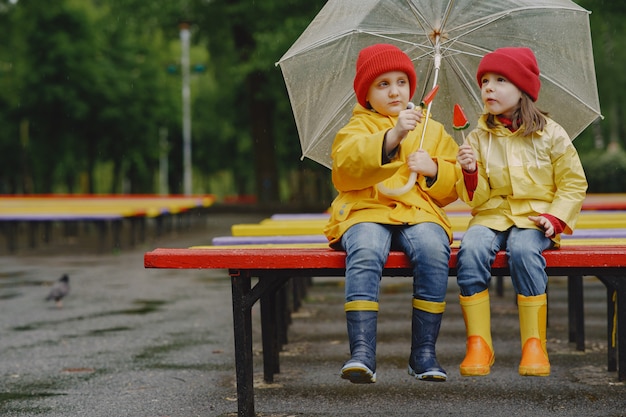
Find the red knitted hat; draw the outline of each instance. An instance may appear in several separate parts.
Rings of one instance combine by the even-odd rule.
[[[401,71],[407,74],[409,79],[410,93],[410,98],[413,97],[417,84],[417,78],[413,64],[410,58],[401,50],[397,47],[389,44],[376,44],[365,48],[360,51],[356,64],[356,74],[354,80],[354,90],[358,101],[363,107],[367,107],[367,94],[371,85],[376,78],[384,73],[392,71]]]
[[[506,47],[497,49],[483,57],[478,67],[476,78],[480,88],[483,75],[488,72],[492,72],[504,76],[522,91],[528,94],[533,101],[537,100],[541,84],[539,77],[540,71],[534,54],[531,49],[524,47]]]

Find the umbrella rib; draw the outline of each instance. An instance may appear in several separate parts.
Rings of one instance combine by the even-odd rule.
[[[480,29],[494,22],[502,19],[514,13],[522,11],[532,10],[551,9],[568,10],[578,12],[590,13],[588,11],[573,7],[553,6],[527,6],[525,7],[521,7],[500,12],[494,15],[472,21],[456,27],[453,29],[458,30],[462,30],[466,27],[471,26],[469,29],[458,35],[452,38],[447,39],[441,44],[443,50],[448,51],[454,43],[455,43],[460,39],[467,36],[468,34]],[[479,50],[485,52],[489,52],[488,50],[474,46]],[[476,56],[481,56],[477,54]]]
[[[604,116],[596,109],[590,105],[576,94],[569,89],[564,86],[560,83],[549,77],[542,74],[541,73],[539,77],[547,81],[558,88],[594,113],[598,115],[598,117],[604,118]]]
[[[341,38],[349,36],[356,33],[366,33],[376,35],[375,33],[366,32],[359,29],[349,29],[332,35],[332,37],[326,37],[308,45],[304,48],[295,53],[288,56],[289,51],[274,65],[278,65],[286,60],[306,53],[328,43],[330,40],[334,41]]]
[[[477,19],[471,22],[468,22],[458,26],[454,29],[461,29],[467,26],[479,24],[482,20],[485,23],[482,23],[474,29],[464,33],[469,33],[474,30],[482,27],[493,22],[501,19],[509,15],[517,12],[533,10],[553,9],[564,10],[589,14],[590,12],[586,10],[578,8],[573,7],[553,6],[549,6],[540,5],[536,6],[529,6],[510,9],[505,10],[497,13],[493,15],[485,17],[481,19]]]
[[[450,59],[448,63],[454,73],[457,75],[458,79],[462,81],[462,85],[469,94],[476,102],[482,104],[482,100],[481,97],[475,94],[475,89],[473,89],[471,84],[469,84],[468,80],[464,77],[457,61],[452,59]]]
[[[436,29],[431,25],[429,24],[429,20],[418,10],[412,2],[407,0],[408,5],[420,26],[424,30],[424,34],[429,32],[425,29],[428,27],[428,29],[433,31]],[[430,40],[431,47],[433,44],[432,39],[430,39],[430,35],[426,38]],[[447,11],[450,6],[450,1],[447,6]],[[446,12],[449,16],[449,11]]]

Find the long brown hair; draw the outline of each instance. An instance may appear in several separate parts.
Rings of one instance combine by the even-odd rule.
[[[542,131],[545,126],[548,113],[538,108],[535,103],[526,93],[522,92],[519,106],[513,113],[512,121],[514,130],[516,130],[522,125],[526,126],[522,136],[529,136],[538,131]],[[497,125],[496,116],[492,114],[489,114],[486,121],[488,127],[494,129]]]

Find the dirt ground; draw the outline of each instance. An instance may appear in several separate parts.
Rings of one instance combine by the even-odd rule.
[[[55,234],[55,240],[29,250],[26,237],[17,253],[0,256],[0,416],[154,417],[233,416],[237,411],[230,283],[225,271],[191,270],[144,270],[143,253],[157,247],[182,247],[210,243],[211,237],[229,234],[231,224],[257,222],[267,215],[251,213],[215,213],[193,219],[180,229],[174,225],[158,236],[150,228],[144,242],[102,249],[94,233]],[[402,416],[425,415],[460,416],[626,416],[626,384],[617,381],[616,372],[606,372],[606,289],[593,277],[585,277],[586,351],[580,353],[568,339],[565,277],[550,280],[548,345],[553,369],[550,378],[524,378],[517,375],[520,348],[517,312],[509,281],[505,280],[505,297],[492,299],[493,323],[496,363],[489,377],[463,379],[457,371],[464,352],[464,330],[455,279],[450,280],[447,308],[438,345],[439,358],[449,375],[447,383],[417,382],[405,373],[410,343],[410,279],[384,278],[378,338],[378,383],[366,386],[354,385],[339,378],[339,370],[348,353],[343,307],[343,287],[341,278],[316,278],[301,309],[295,313],[281,358],[281,369],[273,384],[263,384],[259,324],[254,325],[256,410],[259,416]],[[65,272],[70,276],[71,290],[61,309],[44,300],[54,282]],[[253,312],[255,321],[259,319],[258,305]]]

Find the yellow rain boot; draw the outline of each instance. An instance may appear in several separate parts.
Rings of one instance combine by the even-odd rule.
[[[547,304],[547,296],[545,293],[540,295],[527,297],[518,294],[517,298],[519,313],[521,342],[522,348],[522,357],[519,366],[519,374],[523,376],[548,376],[550,373],[550,366],[546,346]]]
[[[490,302],[488,289],[470,296],[459,296],[461,306],[466,327],[467,340],[466,345],[466,355],[460,366],[460,374],[463,376],[481,376],[488,375],[495,360],[495,356],[492,343],[490,324]]]

